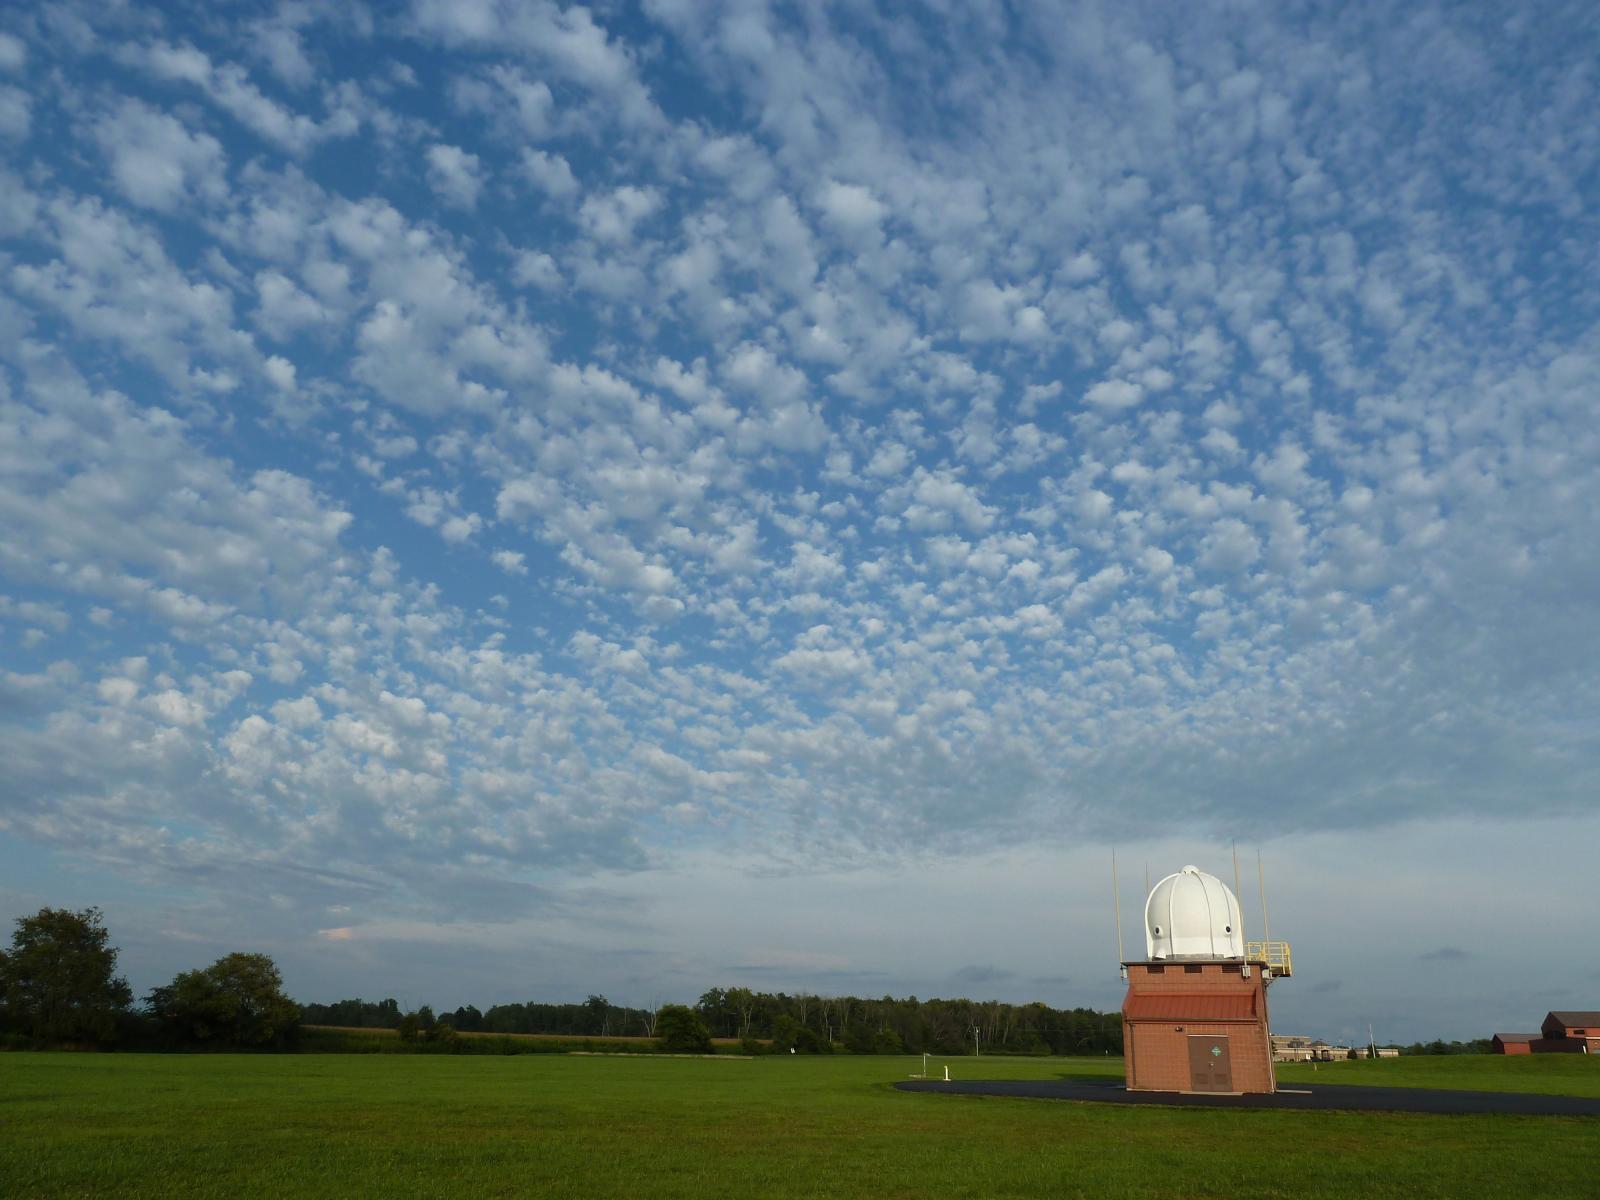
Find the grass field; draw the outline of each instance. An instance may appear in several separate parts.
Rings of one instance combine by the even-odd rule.
[[[481,1197],[530,1195],[631,1197],[1202,1197],[1595,1197],[1600,1194],[1600,1119],[1401,1115],[1146,1108],[900,1093],[889,1085],[920,1067],[920,1059],[863,1057],[678,1059],[655,1057],[308,1055],[271,1056],[16,1053],[0,1055],[0,1196]],[[1283,1079],[1600,1094],[1600,1059],[1544,1056],[1525,1059],[1437,1058],[1286,1068]],[[1121,1073],[1119,1059],[948,1059],[956,1078],[1047,1078]]]

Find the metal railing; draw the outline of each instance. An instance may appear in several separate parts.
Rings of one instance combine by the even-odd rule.
[[[1292,976],[1292,962],[1290,944],[1286,941],[1274,940],[1246,941],[1245,956],[1248,962],[1261,963],[1268,967],[1274,976]]]

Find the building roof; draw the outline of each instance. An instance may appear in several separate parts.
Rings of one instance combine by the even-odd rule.
[[[1503,1042],[1529,1042],[1543,1037],[1542,1033],[1498,1033],[1492,1034],[1492,1040],[1497,1039]]]
[[[1563,1026],[1569,1027],[1576,1026],[1581,1027],[1600,1026],[1600,1011],[1593,1010],[1577,1011],[1552,1011],[1546,1015],[1546,1023],[1553,1021]]]
[[[1254,991],[1229,994],[1209,994],[1189,992],[1140,992],[1129,996],[1123,1008],[1123,1014],[1128,1020],[1186,1021],[1254,1021],[1257,1017]]]

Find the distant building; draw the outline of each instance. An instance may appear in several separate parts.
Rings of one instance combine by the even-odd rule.
[[[1298,1035],[1271,1035],[1273,1059],[1277,1062],[1315,1062],[1348,1059],[1351,1053],[1348,1047],[1334,1046],[1321,1039],[1314,1040]]]
[[[1535,1053],[1600,1053],[1600,1010],[1572,1011],[1549,1011],[1538,1034],[1496,1033],[1491,1040],[1494,1053],[1513,1055]]]
[[[1541,1027],[1542,1036],[1529,1044],[1534,1053],[1600,1053],[1600,1011],[1553,1011],[1548,1013]]]
[[[1296,1062],[1311,1061],[1314,1055],[1311,1039],[1302,1036],[1273,1034],[1270,1038],[1273,1058],[1274,1062]]]
[[[1271,1035],[1274,1062],[1325,1062],[1367,1058],[1372,1053],[1369,1047],[1352,1047],[1331,1045],[1320,1039],[1314,1040],[1294,1035]],[[1378,1047],[1376,1052],[1377,1058],[1391,1058],[1400,1056],[1400,1050],[1394,1047]]]

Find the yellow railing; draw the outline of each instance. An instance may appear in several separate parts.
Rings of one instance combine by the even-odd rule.
[[[1263,963],[1269,968],[1274,976],[1292,976],[1292,963],[1290,946],[1287,941],[1248,941],[1245,948],[1247,961]]]

